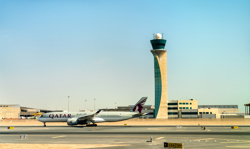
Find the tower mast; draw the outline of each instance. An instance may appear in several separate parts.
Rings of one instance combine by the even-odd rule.
[[[159,33],[158,32],[155,36],[155,39],[153,39],[150,41],[153,49],[151,52],[153,54],[154,58],[154,68],[155,88],[155,110],[154,117],[157,118],[168,118],[168,111],[167,92],[167,52],[165,49],[166,40],[164,39],[162,39],[162,35]]]

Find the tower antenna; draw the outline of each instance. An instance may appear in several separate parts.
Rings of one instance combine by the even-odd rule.
[[[162,40],[163,38],[163,28],[162,30]]]
[[[155,39],[155,31],[154,29],[153,35],[153,39]]]

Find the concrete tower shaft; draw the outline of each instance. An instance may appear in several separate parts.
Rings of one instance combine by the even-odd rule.
[[[155,118],[168,118],[168,112],[167,93],[167,51],[163,48],[165,48],[166,40],[162,39],[152,39],[151,42],[153,49],[151,52],[152,53],[154,57],[154,61],[155,83]]]

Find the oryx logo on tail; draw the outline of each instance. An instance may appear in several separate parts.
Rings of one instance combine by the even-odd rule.
[[[129,111],[134,112],[138,111],[140,114],[143,108],[143,104],[144,105],[147,99],[147,97],[142,97],[134,106],[134,107]]]

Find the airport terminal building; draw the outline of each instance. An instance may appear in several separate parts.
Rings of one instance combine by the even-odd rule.
[[[6,105],[0,105],[0,119],[27,119],[39,117],[41,115],[45,113],[52,112],[63,112],[63,110],[53,110],[39,109],[35,108],[23,107],[18,104],[8,104]]]
[[[167,108],[168,113],[168,117],[169,119],[178,118],[186,118],[190,119],[195,118],[249,118],[248,116],[243,113],[240,113],[238,109],[238,105],[198,105],[198,101],[193,99],[188,99],[190,100],[169,100],[168,103],[168,110]],[[151,105],[145,105],[143,108],[142,112],[147,114],[141,118],[155,118],[155,107]],[[104,111],[129,111],[133,106],[134,105],[130,105],[128,106],[120,106],[119,105],[117,109],[107,109]]]
[[[244,118],[244,114],[240,113],[239,114],[238,105],[198,105],[198,101],[193,99],[188,99],[190,100],[170,100],[168,103],[168,112],[169,118]]]

